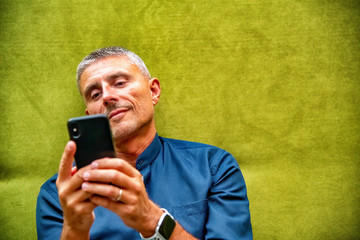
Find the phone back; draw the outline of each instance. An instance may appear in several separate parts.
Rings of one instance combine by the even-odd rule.
[[[111,131],[107,117],[103,114],[85,116],[69,119],[68,124],[68,128],[70,139],[76,143],[77,149],[75,155],[75,161],[78,169],[79,169],[89,164],[94,160],[106,157],[115,157]]]

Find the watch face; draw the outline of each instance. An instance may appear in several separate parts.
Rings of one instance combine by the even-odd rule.
[[[166,239],[169,239],[175,227],[176,223],[169,215],[166,215],[159,229],[159,233]]]

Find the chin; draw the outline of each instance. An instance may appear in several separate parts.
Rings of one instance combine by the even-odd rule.
[[[137,124],[133,123],[126,123],[128,124],[122,123],[123,124],[117,123],[116,126],[112,127],[112,131],[114,142],[124,141],[128,139],[132,136],[137,132]]]

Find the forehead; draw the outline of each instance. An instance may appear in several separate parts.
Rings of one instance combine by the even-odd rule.
[[[115,73],[121,72],[128,75],[134,75],[141,74],[141,72],[135,64],[131,62],[127,56],[110,56],[97,61],[91,64],[85,69],[80,78],[80,85],[82,90],[90,82],[105,79]]]

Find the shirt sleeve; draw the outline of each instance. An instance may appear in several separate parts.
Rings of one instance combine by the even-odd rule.
[[[39,240],[46,239],[60,239],[63,224],[63,220],[62,209],[60,204],[58,200],[57,193],[54,181],[51,186],[51,181],[47,181],[41,188],[37,200],[36,215],[37,235]]]
[[[221,155],[223,156],[213,159],[211,169],[212,179],[212,186],[208,198],[208,220],[206,224],[206,232],[205,239],[240,239],[238,240],[253,239],[249,208],[249,202],[247,196],[247,192],[244,179],[237,162],[231,154],[226,152]]]

